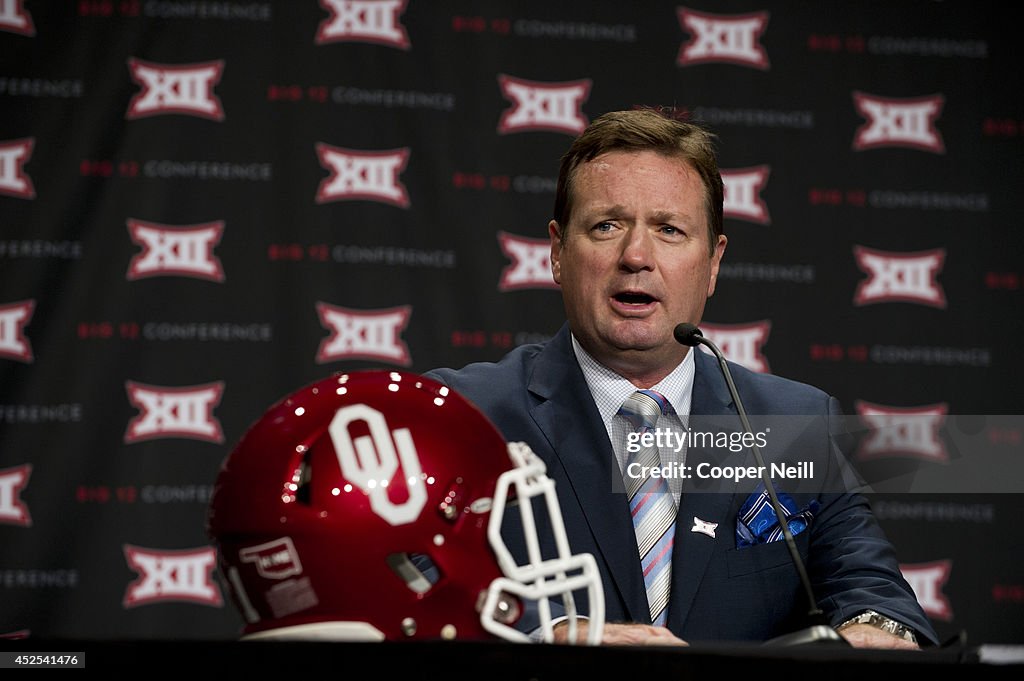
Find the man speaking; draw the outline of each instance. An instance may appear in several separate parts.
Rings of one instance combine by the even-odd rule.
[[[497,363],[475,363],[458,370],[439,369],[429,373],[476,403],[511,440],[525,440],[544,461],[556,485],[572,550],[594,554],[603,578],[606,611],[604,643],[682,644],[705,641],[767,641],[809,626],[803,582],[779,530],[779,520],[757,480],[701,479],[697,471],[755,466],[746,454],[693,438],[695,423],[739,425],[736,404],[714,358],[677,340],[673,332],[681,322],[699,326],[707,299],[712,295],[728,239],[723,233],[723,188],[712,135],[701,127],[652,109],[610,112],[594,120],[562,157],[550,232],[552,276],[561,288],[568,323],[548,342],[517,347]],[[865,498],[839,484],[841,460],[827,426],[841,416],[837,400],[814,387],[729,365],[748,412],[769,417],[798,416],[826,426],[765,435],[770,453],[790,458],[786,468],[814,472],[809,479],[778,479],[788,530],[803,561],[815,604],[826,622],[853,646],[909,649],[936,643],[936,635],[899,568],[895,552],[874,518]]]

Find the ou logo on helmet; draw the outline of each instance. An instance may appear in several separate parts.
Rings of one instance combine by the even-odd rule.
[[[427,496],[417,452],[408,427],[390,431],[382,413],[364,404],[342,407],[335,414],[328,429],[343,476],[366,494],[375,513],[392,525],[408,524],[416,520],[426,503]],[[400,463],[406,478],[409,498],[396,505],[388,495],[388,484],[394,477]],[[349,431],[349,424],[360,421],[366,422],[370,435],[362,435],[353,439]]]

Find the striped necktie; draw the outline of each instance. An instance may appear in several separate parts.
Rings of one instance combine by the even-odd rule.
[[[640,467],[636,477],[625,475],[624,479],[637,541],[652,623],[663,626],[666,620],[671,580],[671,561],[674,536],[676,509],[675,503],[664,478],[651,476],[644,471],[662,465],[657,446],[644,447],[638,439],[639,451],[628,453],[627,468],[636,462]],[[653,390],[639,390],[625,400],[618,413],[629,421],[635,433],[654,432],[660,415],[676,413],[665,397]]]

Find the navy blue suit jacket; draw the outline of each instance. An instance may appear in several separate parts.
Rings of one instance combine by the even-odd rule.
[[[548,475],[555,481],[564,522],[573,552],[590,552],[598,562],[604,586],[607,621],[651,623],[628,505],[612,447],[574,354],[567,325],[551,341],[517,348],[497,363],[475,363],[458,370],[440,369],[427,373],[474,402],[511,441],[525,441],[546,463]],[[816,388],[730,364],[730,370],[754,430],[769,428],[765,460],[814,461],[814,479],[775,483],[777,491],[789,494],[802,509],[815,500],[819,505],[809,528],[794,537],[804,559],[818,605],[833,626],[866,609],[873,609],[915,628],[922,644],[936,643],[936,635],[900,571],[894,551],[878,525],[863,495],[845,492],[837,480],[843,472],[829,425],[839,420],[839,402]],[[784,540],[737,549],[735,532],[737,512],[755,484],[687,479],[678,512],[673,554],[673,574],[667,627],[686,641],[762,641],[805,627],[810,606]],[[696,430],[703,421],[710,430],[743,429],[716,359],[702,351],[696,351],[690,428]],[[692,474],[700,461],[715,465],[755,466],[749,448],[733,453],[726,449],[691,447],[685,458]],[[698,520],[717,524],[713,536],[692,529]],[[800,419],[765,418],[761,415],[801,415]]]

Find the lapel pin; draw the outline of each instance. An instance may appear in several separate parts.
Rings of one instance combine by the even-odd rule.
[[[718,523],[713,523],[702,520],[695,516],[693,517],[694,524],[691,529],[691,532],[697,532],[702,533],[712,538],[716,537],[715,533]]]

